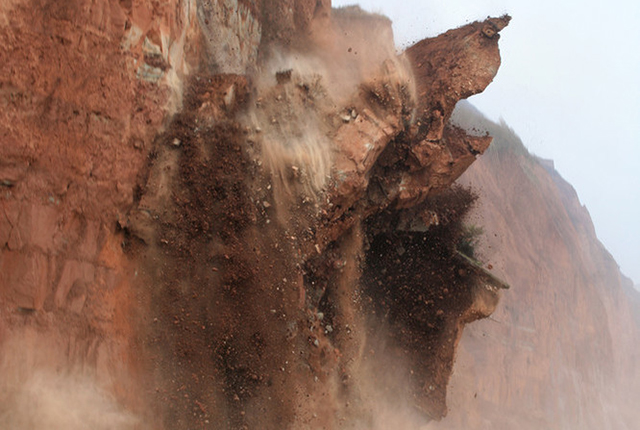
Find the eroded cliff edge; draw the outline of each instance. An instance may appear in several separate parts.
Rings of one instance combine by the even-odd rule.
[[[3,424],[34,429],[56,420],[71,426],[70,414],[56,414],[56,398],[70,404],[77,392],[90,393],[84,420],[99,428],[341,428],[376,426],[376,407],[387,402],[427,420],[446,414],[445,395],[455,349],[464,324],[493,312],[498,290],[457,255],[455,247],[462,220],[474,197],[467,191],[449,186],[490,144],[489,136],[471,136],[448,122],[456,102],[486,88],[499,67],[498,34],[510,18],[491,18],[416,44],[398,57],[388,19],[351,8],[332,11],[329,2],[266,1],[262,2],[64,2],[14,1],[2,5],[0,36],[2,40],[2,131],[0,241],[2,248],[0,277],[2,364]],[[35,414],[20,414],[34,397],[48,406]]]

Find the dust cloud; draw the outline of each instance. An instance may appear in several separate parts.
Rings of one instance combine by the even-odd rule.
[[[135,417],[123,411],[111,397],[90,378],[56,374],[49,371],[35,371],[28,379],[13,387],[4,387],[5,394],[0,411],[0,428],[5,429],[25,430],[32,429],[69,430],[93,429],[98,430],[131,430],[139,422]]]
[[[406,363],[399,362],[385,351],[387,342],[386,338],[391,335],[385,329],[368,330],[370,334],[367,340],[367,348],[376,349],[376,354],[360,362],[360,366],[354,373],[357,384],[357,392],[358,404],[353,406],[360,411],[360,416],[355,419],[354,430],[386,430],[390,429],[407,430],[426,430],[429,420],[425,415],[420,413],[417,405],[413,404],[406,389],[412,382],[408,380],[406,369],[411,367]]]
[[[0,367],[0,429],[23,430],[82,430],[86,429],[103,430],[128,430],[139,429],[140,420],[122,408],[108,391],[100,386],[90,370],[66,369],[53,365],[55,353],[49,354],[46,347],[32,345],[36,338],[28,336],[20,339],[16,338],[6,341],[1,352]]]
[[[410,65],[396,50],[390,21],[385,16],[369,14],[354,6],[334,10],[330,28],[317,28],[312,32],[311,41],[302,48],[271,47],[267,58],[254,77],[256,92],[255,99],[242,121],[250,131],[250,141],[260,142],[262,160],[276,181],[276,202],[286,199],[287,195],[300,197],[304,200],[318,200],[332,175],[334,144],[330,138],[338,123],[354,120],[357,113],[347,108],[335,116],[338,106],[349,106],[362,85],[378,79],[382,71],[392,69],[403,82],[412,83]],[[292,189],[292,183],[302,184]]]

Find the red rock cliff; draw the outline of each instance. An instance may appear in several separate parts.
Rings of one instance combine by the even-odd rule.
[[[411,413],[439,419],[446,411],[445,394],[455,348],[465,322],[490,314],[498,298],[495,290],[484,288],[469,263],[456,257],[454,246],[461,218],[474,198],[464,191],[444,192],[490,143],[489,136],[471,136],[446,122],[456,101],[485,89],[499,68],[498,35],[509,17],[476,23],[420,43],[398,58],[387,19],[352,8],[332,12],[329,2],[295,1],[40,1],[14,0],[0,5],[0,192],[0,368],[7,377],[0,382],[0,425],[16,428],[83,428],[340,428],[370,424],[378,399],[400,399]],[[389,259],[385,264],[403,273],[386,281],[375,252],[402,257],[403,265]],[[390,381],[381,388],[367,383],[375,373]],[[451,77],[452,68],[468,78],[461,82]],[[448,59],[441,64],[428,61],[435,56]],[[44,406],[31,414],[34,402]]]

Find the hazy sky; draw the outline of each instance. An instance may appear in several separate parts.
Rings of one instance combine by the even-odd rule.
[[[531,152],[544,158],[554,159],[557,171],[576,188],[582,202],[591,214],[598,236],[620,265],[622,272],[640,284],[640,149],[640,0],[406,0],[402,2],[387,0],[369,0],[355,1],[333,0],[334,7],[357,3],[366,10],[382,13],[392,19],[397,45],[401,47],[478,19],[509,13],[513,19],[510,24],[501,34],[502,67],[494,81],[485,92],[469,100],[494,121],[502,117],[517,132]]]

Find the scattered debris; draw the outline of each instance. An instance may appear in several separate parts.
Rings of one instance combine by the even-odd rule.
[[[287,69],[289,70],[280,71],[276,72],[276,78],[277,84],[281,85],[290,82],[292,77],[292,69]]]

